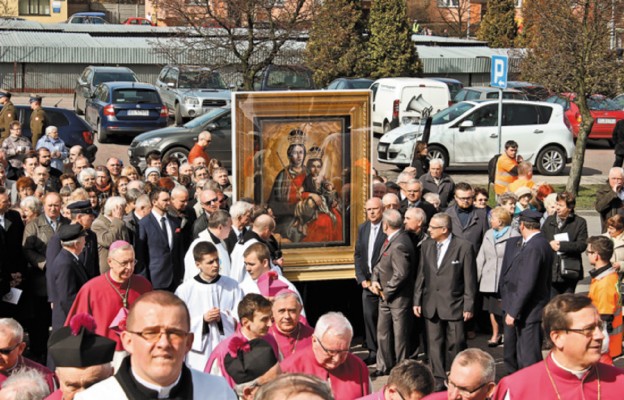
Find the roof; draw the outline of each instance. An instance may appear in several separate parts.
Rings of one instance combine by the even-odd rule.
[[[90,65],[89,68],[90,68],[97,72],[135,72],[130,69],[131,68],[120,66],[121,67],[105,66]]]
[[[138,89],[145,89],[158,90],[154,85],[147,83],[134,82],[130,81],[126,82],[121,82],[117,81],[115,82],[106,82],[102,84],[107,86],[114,90],[115,89],[133,88]]]

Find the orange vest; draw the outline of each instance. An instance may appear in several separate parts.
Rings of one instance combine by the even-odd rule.
[[[511,170],[518,165],[517,161],[508,157],[504,152],[498,159],[496,169],[494,190],[497,195],[504,194],[507,190],[507,186],[513,182],[517,179],[517,175],[512,175]]]
[[[591,280],[589,295],[590,298],[600,314],[613,315],[612,330],[609,334],[609,355],[614,358],[618,356],[622,353],[622,344],[623,340],[622,327],[622,312],[621,295],[619,289],[619,280],[617,272],[613,269],[609,269]]]

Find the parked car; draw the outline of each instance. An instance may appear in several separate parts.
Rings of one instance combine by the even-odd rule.
[[[110,135],[119,134],[136,134],[167,126],[168,116],[168,109],[163,103],[156,87],[150,84],[131,82],[109,82],[100,84],[96,89],[93,95],[87,102],[85,110],[85,120],[93,127],[97,129],[98,139],[101,143],[106,143]]]
[[[80,12],[72,15],[65,23],[72,24],[109,24],[106,20],[106,13],[102,12]]]
[[[619,104],[602,95],[592,95],[587,100],[594,123],[588,139],[604,139],[611,140],[613,130],[617,121],[624,119],[624,112]],[[582,119],[578,105],[575,103],[576,95],[572,93],[563,93],[560,95],[555,95],[548,98],[547,102],[559,104],[564,108],[567,119],[569,121],[574,138],[578,137],[579,132]]]
[[[327,86],[327,90],[342,90],[365,89],[369,89],[374,80],[366,78],[336,78]]]
[[[449,106],[451,99],[449,89],[445,83],[433,79],[411,78],[383,78],[374,82],[371,86],[373,94],[373,109],[372,114],[373,132],[381,134],[399,126],[417,121],[424,115],[432,115]]]
[[[491,87],[485,87],[473,86],[471,87],[466,87],[460,90],[454,98],[453,100],[455,103],[468,100],[476,100],[499,99],[499,89]],[[514,89],[508,89],[503,89],[503,99],[528,100],[527,96],[524,92]]]
[[[450,78],[429,77],[431,78],[428,79],[431,79],[439,81],[444,83],[448,86],[450,94],[450,99],[454,99],[457,94],[460,90],[464,88],[464,86],[462,82],[458,80]]]
[[[131,164],[140,169],[146,168],[146,155],[155,150],[159,151],[164,157],[174,157],[182,162],[186,161],[190,150],[196,142],[200,132],[207,130],[211,132],[211,143],[207,153],[221,161],[225,167],[231,170],[232,162],[232,151],[231,134],[232,130],[231,117],[231,107],[227,107],[214,109],[188,122],[182,126],[172,126],[143,133],[134,138],[128,150],[129,159]]]
[[[428,146],[430,158],[441,158],[445,165],[453,167],[486,167],[489,160],[496,154],[500,153],[499,146],[509,140],[515,140],[519,145],[519,152],[525,160],[532,162],[541,175],[561,175],[567,162],[570,162],[574,149],[574,144],[570,130],[564,121],[565,117],[562,106],[552,103],[511,100],[503,100],[502,138],[498,133],[498,101],[489,101],[466,101],[457,103],[433,116]],[[377,148],[379,162],[404,166],[410,163],[415,142],[422,138],[424,126],[414,124],[402,126],[382,135]]]
[[[254,86],[254,90],[259,91],[299,90],[311,90],[315,88],[311,70],[307,67],[296,65],[275,65],[271,64],[255,77]]]
[[[59,136],[65,143],[68,148],[79,144],[83,149],[85,155],[92,163],[95,159],[98,148],[93,143],[93,131],[88,124],[71,110],[63,108],[51,107],[42,107],[48,119],[48,125],[52,125],[57,127],[59,132]],[[30,119],[32,111],[29,105],[15,105],[16,114],[14,118],[22,123],[22,135],[29,138],[33,137],[30,128]]]
[[[146,18],[140,17],[131,17],[126,19],[126,20],[121,23],[124,25],[135,25],[152,26],[156,26],[153,22]]]
[[[86,102],[92,95],[96,87],[101,83],[117,81],[131,81],[138,82],[137,76],[130,68],[124,67],[96,66],[88,66],[83,71],[78,78],[76,84],[74,92],[74,98],[73,102],[76,113],[80,115],[84,113]]]
[[[221,108],[231,103],[231,92],[226,86],[218,72],[205,67],[185,66],[165,66],[161,71],[156,81],[156,85],[164,103],[173,114],[176,125],[181,125],[184,121],[201,115],[215,108]]]
[[[551,95],[550,91],[542,85],[521,81],[507,81],[507,89],[514,89],[519,90],[525,93],[529,100],[543,101]]]

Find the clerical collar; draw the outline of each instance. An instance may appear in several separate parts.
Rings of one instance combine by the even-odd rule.
[[[558,362],[555,357],[553,352],[551,352],[551,358],[555,365],[561,369],[570,373],[577,377],[580,380],[584,377],[586,373],[590,370],[591,366],[585,369],[581,370],[573,370],[565,367]]]
[[[175,382],[170,385],[162,387],[162,386],[155,385],[151,383],[146,381],[137,375],[131,367],[131,373],[133,377],[138,383],[151,390],[155,391],[158,395],[158,399],[165,399],[169,398],[170,393],[173,388],[177,385],[181,378],[182,374],[181,371],[179,375]]]
[[[204,284],[214,284],[218,282],[220,280],[221,276],[222,275],[217,275],[212,281],[208,281],[204,279],[199,274],[194,277],[194,279],[198,282]]]
[[[211,238],[213,243],[216,245],[220,243],[221,243],[221,239],[219,238],[211,232],[212,231],[208,228],[207,230]]]

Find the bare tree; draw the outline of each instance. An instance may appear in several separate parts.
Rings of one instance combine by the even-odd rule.
[[[180,36],[174,40],[162,41],[158,49],[168,55],[174,63],[184,53],[194,54],[197,61],[215,68],[231,67],[242,74],[242,87],[247,90],[253,89],[254,78],[264,68],[273,63],[280,52],[288,46],[288,42],[298,37],[303,29],[310,26],[315,0],[199,0],[191,2],[187,0],[157,0],[156,5],[159,11],[159,18],[164,15],[167,21],[186,27],[180,30]]]
[[[608,22],[619,0],[532,0],[526,2],[523,11],[525,26],[525,43],[527,47],[527,53],[521,64],[521,68],[523,79],[542,83],[554,91],[575,93],[582,120],[578,136],[570,174],[566,187],[569,192],[578,193],[587,139],[594,122],[588,106],[587,97],[598,93],[609,94],[616,88],[618,76],[622,76],[615,52],[609,46],[610,35]]]
[[[470,28],[470,22],[471,0],[431,0],[437,4],[437,10],[439,17],[448,27],[450,35],[459,37],[468,36],[472,33],[473,34],[477,31],[474,27]]]

